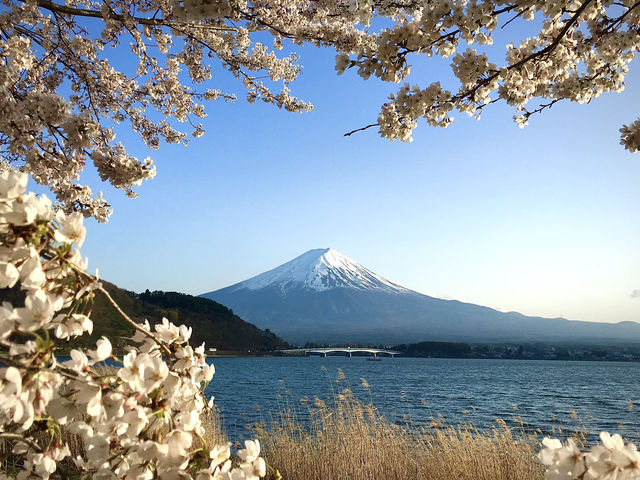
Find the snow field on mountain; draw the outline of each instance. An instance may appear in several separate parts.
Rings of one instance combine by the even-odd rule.
[[[410,291],[377,275],[335,249],[327,248],[311,250],[280,266],[237,284],[232,287],[234,292],[245,289],[252,290],[258,290],[275,286],[284,293],[288,291],[301,289],[315,291],[323,291],[335,288],[352,288],[360,290],[371,290],[401,293],[406,293]]]

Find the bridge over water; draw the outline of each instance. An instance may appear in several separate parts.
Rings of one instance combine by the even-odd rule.
[[[350,358],[355,353],[367,353],[375,357],[379,355],[384,355],[393,357],[402,353],[402,352],[395,351],[384,349],[352,347],[332,347],[330,348],[310,348],[296,349],[280,350],[284,354],[303,354],[308,355],[317,354],[325,357],[329,354],[338,353],[343,354],[347,353]]]

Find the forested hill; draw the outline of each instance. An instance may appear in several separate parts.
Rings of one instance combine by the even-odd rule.
[[[214,301],[177,292],[149,291],[139,294],[122,289],[103,280],[103,285],[123,311],[137,322],[142,322],[147,318],[152,325],[159,322],[165,317],[175,324],[183,324],[192,327],[193,331],[190,343],[195,347],[204,342],[207,348],[215,348],[222,350],[265,352],[289,347],[288,344],[269,331],[262,330],[243,320],[226,307]],[[133,334],[133,328],[121,318],[102,293],[97,292],[93,303],[91,317],[94,323],[93,333],[89,336],[85,335],[68,343],[69,348],[79,345],[95,347],[95,341],[102,336],[107,336],[117,349],[127,343],[126,338]],[[0,290],[0,301],[9,300],[15,306],[23,306],[23,294],[15,288]]]
[[[268,330],[262,330],[254,325],[243,320],[226,307],[214,301],[181,293],[157,291],[151,292],[147,291],[137,296],[146,305],[153,306],[159,316],[155,317],[160,319],[164,316],[174,323],[178,324],[183,323],[193,328],[192,345],[198,345],[204,341],[208,348],[214,347],[220,349],[235,350],[269,351],[291,347],[284,341]]]

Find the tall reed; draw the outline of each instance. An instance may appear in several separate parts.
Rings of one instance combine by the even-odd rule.
[[[448,426],[437,426],[418,428],[409,424],[399,425],[391,422],[378,412],[372,404],[359,401],[348,387],[334,395],[332,406],[317,398],[305,407],[309,412],[306,420],[294,409],[288,408],[273,417],[270,423],[263,422],[255,428],[255,436],[260,440],[267,463],[287,480],[325,480],[338,479],[361,480],[377,479],[394,480],[418,479],[441,480],[542,480],[544,471],[536,456],[539,440],[526,434],[524,430],[514,432],[502,421],[488,431],[478,431],[472,425]],[[271,471],[272,479],[277,476]]]

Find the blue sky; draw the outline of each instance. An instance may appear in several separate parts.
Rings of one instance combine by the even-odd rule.
[[[480,122],[457,115],[452,127],[438,130],[421,123],[410,145],[381,139],[374,128],[346,138],[343,133],[373,122],[386,96],[397,87],[371,80],[365,82],[353,72],[335,75],[333,52],[308,47],[295,49],[301,53],[305,73],[293,86],[293,93],[315,104],[314,112],[294,115],[264,104],[248,105],[242,98],[234,104],[210,103],[204,124],[207,134],[187,147],[167,146],[151,153],[123,128],[119,138],[138,157],[152,156],[158,167],[158,176],[137,189],[141,197],[133,201],[87,174],[85,180],[103,191],[116,210],[108,225],[87,222],[89,232],[83,251],[103,278],[131,290],[157,289],[199,294],[235,283],[274,267],[312,248],[334,247],[387,279],[426,294],[456,299],[527,314],[595,321],[640,320],[640,299],[631,299],[631,291],[640,288],[640,222],[640,156],[627,153],[618,143],[620,125],[632,122],[640,112],[640,68],[632,69],[625,93],[605,95],[590,105],[562,104],[531,120],[529,126],[521,131],[512,120],[513,110],[501,104],[489,106]],[[429,59],[420,59],[410,80],[425,85],[449,74]],[[222,85],[234,86],[222,73]]]

